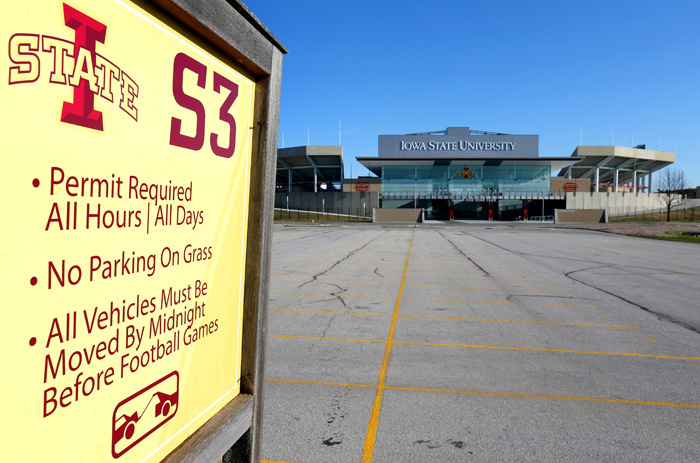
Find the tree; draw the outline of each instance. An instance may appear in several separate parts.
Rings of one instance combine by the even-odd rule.
[[[682,190],[688,187],[683,170],[675,169],[670,169],[668,168],[660,172],[660,177],[657,184],[657,188],[660,200],[667,210],[667,221],[670,221],[670,213],[672,208],[682,203],[684,198]]]

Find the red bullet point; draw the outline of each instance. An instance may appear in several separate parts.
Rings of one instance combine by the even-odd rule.
[[[34,346],[35,345],[37,341],[36,337],[32,337],[29,342],[30,346]]]
[[[40,183],[39,179],[35,178],[32,183],[35,188],[38,187],[39,187]]]
[[[30,284],[33,286],[35,286],[36,285],[38,281],[36,277],[32,277],[30,280]]]

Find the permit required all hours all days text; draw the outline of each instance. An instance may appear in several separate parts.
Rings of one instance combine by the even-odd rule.
[[[142,182],[137,176],[130,175],[127,181],[114,174],[107,178],[67,175],[61,167],[54,166],[50,168],[49,185],[49,192],[52,197],[65,192],[69,200],[64,205],[54,201],[48,215],[45,231],[52,229],[65,230],[76,230],[84,225],[85,229],[134,228],[142,227],[144,220],[143,211],[139,209],[125,210],[111,210],[100,204],[86,204],[84,222],[79,216],[78,203],[71,198],[128,199],[149,201],[145,219],[147,234],[150,230],[151,202],[156,208],[153,212],[153,227],[179,225],[189,226],[193,229],[204,223],[204,210],[191,210],[180,204],[174,209],[172,202],[192,203],[193,187],[191,180],[187,186],[173,185],[171,180],[166,184]],[[33,186],[38,187],[40,181],[36,178]]]

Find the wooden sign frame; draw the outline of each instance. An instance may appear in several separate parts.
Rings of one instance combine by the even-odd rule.
[[[243,3],[237,0],[151,0],[185,27],[203,38],[225,55],[233,59],[252,76],[256,83],[254,110],[252,164],[249,197],[248,243],[246,260],[242,341],[241,393],[165,459],[166,463],[217,461],[225,455],[224,460],[247,461],[256,462],[260,460],[265,348],[267,329],[267,307],[269,287],[269,274],[278,135],[282,58],[288,51],[253,14]]]

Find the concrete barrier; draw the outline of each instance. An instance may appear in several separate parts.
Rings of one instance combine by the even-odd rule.
[[[610,216],[631,215],[639,213],[662,209],[665,209],[664,203],[658,193],[602,192],[595,193],[581,192],[566,192],[566,209],[604,209],[608,210]]]
[[[607,223],[607,211],[604,209],[556,209],[555,212],[554,223]]]
[[[391,222],[406,223],[422,223],[422,213],[423,209],[387,209],[373,208],[373,222],[378,223],[387,223]]]

